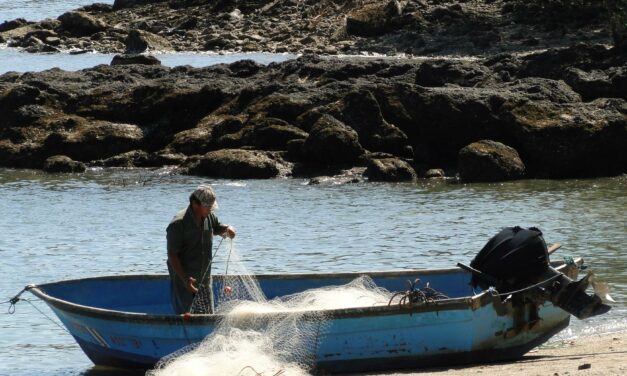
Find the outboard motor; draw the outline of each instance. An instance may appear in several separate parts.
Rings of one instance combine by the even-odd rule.
[[[549,253],[541,231],[534,227],[527,229],[519,227],[509,227],[504,229],[492,238],[488,242],[472,261],[470,267],[459,265],[473,272],[472,282],[473,286],[479,286],[484,289],[494,287],[501,293],[511,292],[523,290],[527,296],[550,300],[554,304],[581,319],[601,314],[607,312],[611,307],[603,303],[598,295],[588,295],[585,291],[590,283],[591,273],[579,281],[574,281],[567,276],[551,267],[549,263]]]

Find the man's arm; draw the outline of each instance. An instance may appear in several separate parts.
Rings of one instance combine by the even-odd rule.
[[[178,277],[181,279],[188,290],[193,293],[198,293],[198,288],[194,284],[196,281],[196,279],[187,275],[184,269],[181,264],[179,256],[177,251],[172,250],[168,249],[168,260],[170,264],[173,268]]]
[[[232,239],[233,239],[236,235],[235,229],[231,226],[229,225],[225,225],[220,223],[217,217],[214,213],[210,213],[210,218],[213,229],[213,234],[215,235],[226,236]]]

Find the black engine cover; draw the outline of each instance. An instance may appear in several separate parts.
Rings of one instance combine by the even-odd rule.
[[[505,228],[489,240],[480,252],[474,258],[470,266],[492,277],[504,285],[511,287],[543,274],[549,267],[549,258],[547,246],[540,230],[534,227],[526,229],[517,226]],[[482,281],[473,277],[473,285],[479,285],[484,288]]]

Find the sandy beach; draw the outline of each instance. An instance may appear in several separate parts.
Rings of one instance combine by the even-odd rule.
[[[627,331],[588,336],[549,344],[537,349],[533,350],[519,361],[514,362],[447,368],[432,368],[422,372],[390,373],[389,376],[400,375],[440,376],[497,375],[553,376],[568,375],[587,376],[592,375],[615,376],[627,374]]]

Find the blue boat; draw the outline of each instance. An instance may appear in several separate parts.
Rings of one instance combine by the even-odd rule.
[[[464,265],[448,269],[391,271],[387,272],[308,274],[255,275],[261,288],[269,299],[320,287],[343,285],[363,275],[369,276],[377,285],[390,291],[407,291],[407,281],[417,279],[446,295],[446,299],[326,311],[325,329],[316,340],[315,371],[326,373],[369,371],[499,361],[519,358],[569,325],[571,314],[556,305],[558,300],[539,296],[554,287],[557,279],[553,277],[511,294],[500,293],[494,288],[483,289],[471,286],[473,277],[481,277],[481,272]],[[215,314],[175,315],[170,305],[168,276],[164,275],[135,275],[79,279],[30,286],[26,289],[47,303],[72,335],[88,357],[97,365],[127,368],[151,368],[162,358],[189,345],[200,342],[213,331],[221,315]],[[552,264],[551,270],[570,281],[575,280],[583,262],[579,259],[569,263]],[[215,286],[220,286],[220,276],[216,276]],[[522,294],[528,294],[522,299],[515,299]]]

